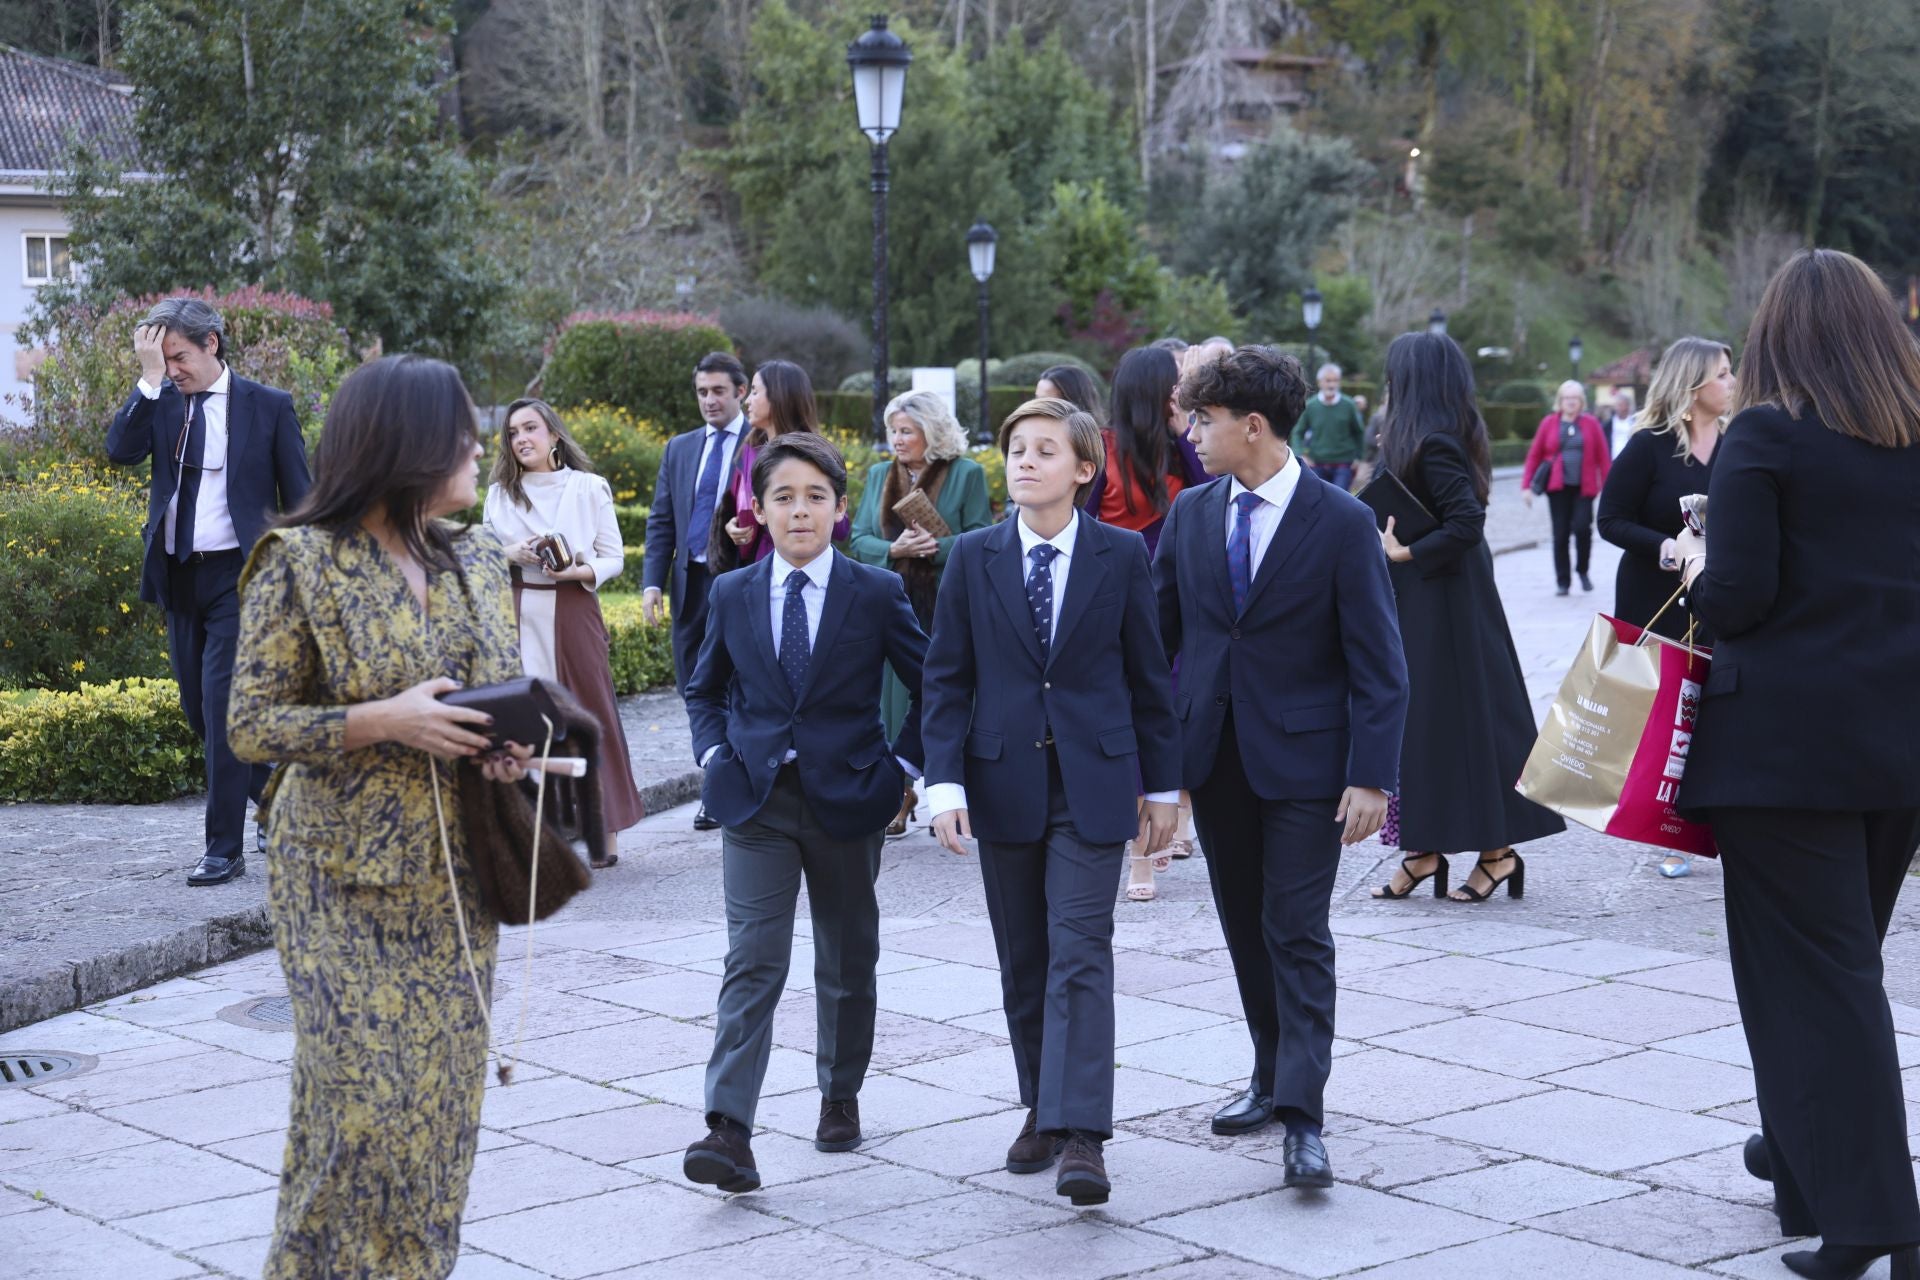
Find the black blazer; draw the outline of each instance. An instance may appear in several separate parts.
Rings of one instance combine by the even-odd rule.
[[[705,423],[699,428],[682,433],[669,441],[663,452],[646,525],[646,552],[642,567],[643,587],[666,590],[676,621],[681,615],[688,566],[695,551],[704,554],[711,530],[689,530],[707,429]],[[721,480],[722,494],[738,473],[748,431],[743,418],[725,476]]]
[[[1154,565],[1162,635],[1168,655],[1180,658],[1180,689],[1174,707],[1182,728],[1184,788],[1195,789],[1210,777],[1230,699],[1244,769],[1256,795],[1269,800],[1336,799],[1349,785],[1394,791],[1408,702],[1406,666],[1391,582],[1373,514],[1364,504],[1303,468],[1297,488],[1253,580],[1243,613],[1235,617],[1225,547],[1229,478],[1181,492],[1167,515]]]
[[[1718,447],[1709,495],[1707,560],[1690,593],[1693,607],[1718,640],[1680,792],[1681,808],[1694,815],[1718,805],[1853,811],[1920,806],[1920,513],[1920,447],[1881,448],[1830,430],[1813,414],[1798,420],[1776,407],[1755,407],[1736,416]]]
[[[1170,675],[1156,625],[1149,561],[1141,534],[1101,523],[1079,512],[1074,552],[1045,665],[1030,615],[1017,517],[956,538],[939,592],[925,676],[927,781],[965,783],[974,837],[1003,844],[1039,840],[1047,828],[1049,798],[1044,741],[1050,725],[1072,822],[1083,840],[1096,844],[1121,843],[1137,835],[1137,795],[1178,789],[1178,735],[1171,708]]]
[[[893,756],[920,764],[920,691],[927,641],[912,611],[900,576],[832,552],[833,561],[805,685],[796,699],[779,663],[771,619],[770,587],[774,558],[714,578],[707,627],[685,695],[696,761],[712,746],[720,748],[706,767],[702,796],[707,813],[726,826],[741,826],[761,810],[788,749],[795,750],[802,787],[821,826],[838,839],[857,839],[881,831],[899,811],[905,776]],[[889,748],[881,718],[882,658],[906,686],[912,702],[897,741]]]
[[[1596,515],[1600,536],[1623,549],[1616,577],[1615,617],[1644,627],[1681,586],[1679,574],[1659,566],[1659,550],[1665,539],[1676,537],[1685,528],[1679,500],[1684,495],[1708,493],[1718,448],[1705,464],[1675,455],[1676,438],[1669,430],[1637,430],[1622,448],[1604,484]],[[1688,627],[1688,610],[1683,599],[1661,616],[1655,632],[1673,639],[1683,639]],[[1694,643],[1709,647],[1714,641],[1705,626],[1695,626]]]
[[[228,395],[226,487],[229,510],[242,553],[248,553],[279,512],[298,506],[312,486],[304,442],[289,393],[232,374]],[[186,400],[167,379],[156,398],[149,399],[136,388],[118,412],[107,432],[107,452],[111,462],[128,467],[151,459],[149,518],[142,532],[146,544],[140,599],[167,607],[169,591],[164,532],[165,513],[181,479],[174,460],[186,419]]]

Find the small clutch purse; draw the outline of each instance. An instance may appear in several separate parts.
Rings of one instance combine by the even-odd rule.
[[[493,718],[491,727],[474,729],[489,736],[491,747],[496,748],[509,741],[538,750],[548,739],[548,724],[552,726],[551,735],[554,740],[565,739],[570,725],[548,686],[538,678],[523,677],[506,682],[456,690],[439,696],[439,700],[449,705],[480,710]]]
[[[575,556],[565,536],[556,531],[547,533],[533,542],[533,550],[540,560],[542,568],[551,575],[574,565]]]
[[[940,515],[935,505],[922,490],[914,489],[894,505],[893,509],[907,527],[917,525],[935,538],[943,538],[951,535],[952,529]]]

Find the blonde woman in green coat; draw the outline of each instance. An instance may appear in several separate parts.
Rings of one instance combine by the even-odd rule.
[[[988,526],[992,517],[985,471],[966,456],[966,436],[943,400],[929,392],[910,392],[894,398],[883,410],[893,461],[876,463],[868,474],[860,506],[852,524],[849,551],[854,558],[868,564],[890,568],[901,574],[910,601],[923,630],[931,631],[937,589],[953,543],[958,534]],[[941,537],[903,519],[895,507],[917,489],[931,501],[949,531]],[[883,685],[883,711],[889,736],[897,733],[909,703],[905,688],[889,668]],[[900,811],[886,832],[891,838],[904,834],[918,802],[912,785],[907,786]]]

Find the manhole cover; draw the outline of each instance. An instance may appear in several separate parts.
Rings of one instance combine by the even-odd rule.
[[[11,1051],[0,1055],[0,1089],[25,1087],[83,1073],[97,1065],[97,1059],[89,1055],[65,1052],[31,1052]]]
[[[220,1010],[218,1016],[229,1023],[252,1029],[286,1032],[293,1031],[293,1018],[290,999],[284,996],[254,998]]]

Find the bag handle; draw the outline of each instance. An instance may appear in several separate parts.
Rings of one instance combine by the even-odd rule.
[[[1641,635],[1635,642],[1635,647],[1644,646],[1652,635],[1655,623],[1679,600],[1686,590],[1684,581],[1641,629]],[[1697,620],[1688,610],[1688,626],[1684,639],[1689,658],[1689,672],[1693,661],[1698,655],[1695,639]]]
[[[537,788],[530,876],[528,932],[522,983],[522,1004],[511,1055],[502,1055],[493,1045],[493,1028],[489,1002],[481,987],[456,877],[442,797],[436,756],[428,755],[440,842],[465,965],[488,1036],[488,1052],[500,1058],[496,1076],[502,1085],[510,1084],[523,1037],[530,1003],[534,924],[533,905],[537,898],[539,847],[544,830],[544,806],[547,771],[555,729],[553,721],[542,712],[547,736],[541,752],[541,781]]]

